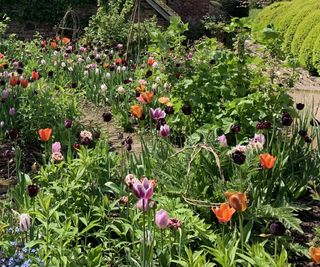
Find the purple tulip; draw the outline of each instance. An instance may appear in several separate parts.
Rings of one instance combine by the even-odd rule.
[[[155,222],[157,226],[161,229],[162,229],[166,228],[169,224],[169,218],[168,213],[164,210],[162,209],[158,211],[157,212],[155,216]]]
[[[147,210],[149,202],[153,194],[153,187],[151,182],[146,178],[145,177],[141,183],[139,180],[134,180],[132,190],[134,194],[138,199],[137,206],[140,209]]]
[[[222,147],[227,147],[228,146],[227,141],[227,139],[225,135],[224,134],[222,135],[217,137],[217,141],[219,142]]]
[[[166,123],[165,125],[161,125],[160,127],[160,131],[159,132],[162,137],[168,137],[170,134],[170,129],[168,125]]]
[[[25,232],[29,230],[30,226],[30,216],[27,214],[21,214],[20,217],[19,224],[20,230]]]
[[[9,110],[9,115],[13,116],[14,114],[15,116],[16,111],[14,107],[11,107]]]
[[[152,119],[156,120],[163,119],[165,118],[166,114],[164,111],[159,108],[153,109],[154,108],[150,108],[150,114],[152,118]]]
[[[9,91],[10,90],[6,89],[2,91],[2,97],[3,99],[7,99],[9,96]]]
[[[56,142],[52,144],[52,153],[59,152],[60,154],[61,150],[61,143],[60,142]]]

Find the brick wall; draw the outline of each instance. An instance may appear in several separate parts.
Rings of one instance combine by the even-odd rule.
[[[34,21],[30,20],[31,21],[17,22],[12,18],[8,26],[8,29],[6,33],[8,35],[13,33],[16,34],[19,39],[31,39],[37,31],[43,36],[46,37],[51,37],[56,35],[57,31],[56,27],[58,23],[46,23]],[[76,7],[74,9],[78,16],[80,23],[84,21],[88,21],[89,17],[95,14],[97,10],[96,5],[84,5],[86,6]]]
[[[199,20],[205,15],[209,12],[209,0],[166,0],[167,5],[169,6],[179,14],[184,21],[197,20]]]

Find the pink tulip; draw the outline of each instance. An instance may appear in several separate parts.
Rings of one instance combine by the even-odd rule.
[[[227,141],[227,139],[225,135],[224,134],[222,135],[217,137],[217,141],[219,142],[222,147],[227,147],[228,146]]]
[[[52,144],[52,153],[54,153],[59,152],[60,154],[61,150],[61,143],[60,142],[56,142]]]
[[[162,229],[166,228],[169,224],[169,218],[168,213],[164,210],[162,209],[158,211],[157,212],[155,216],[155,222],[157,226],[161,229]]]

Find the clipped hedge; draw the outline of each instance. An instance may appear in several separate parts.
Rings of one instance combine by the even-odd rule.
[[[262,30],[271,23],[278,32],[283,40],[282,47],[283,51],[299,58],[299,63],[310,70],[317,70],[320,75],[320,0],[294,0],[290,2],[287,1],[273,4],[261,11],[253,21],[253,32],[255,37],[259,40],[262,33]]]
[[[319,75],[320,73],[320,35],[319,35],[314,45],[313,51],[312,64],[314,67],[318,72]]]
[[[303,42],[302,46],[300,50],[299,57],[299,62],[305,67],[310,70],[314,69],[313,62],[313,54],[315,45],[317,40],[320,35],[320,23],[311,30],[306,38]]]
[[[266,26],[272,23],[277,16],[281,16],[286,9],[292,4],[292,2],[286,1],[284,2],[278,2],[271,5],[267,7],[261,12],[259,14],[255,19],[253,25],[253,31],[256,32],[262,31]]]
[[[300,24],[304,19],[306,17],[317,8],[320,8],[320,4],[318,0],[314,0],[314,4],[307,5],[302,8],[293,19],[284,35],[284,42],[283,47],[284,51],[285,51],[289,53],[291,52],[291,45],[295,35],[296,31]]]
[[[292,21],[299,11],[306,6],[312,4],[314,4],[314,0],[297,0],[293,2],[292,2],[290,6],[280,15],[282,16],[277,16],[273,23],[278,31],[279,31],[279,33],[283,35],[289,27]]]
[[[299,53],[302,45],[305,40],[312,29],[320,23],[319,19],[320,15],[320,9],[310,13],[308,16],[303,19],[303,20],[299,25],[295,33],[293,40],[291,44],[291,54],[295,56],[299,56]]]

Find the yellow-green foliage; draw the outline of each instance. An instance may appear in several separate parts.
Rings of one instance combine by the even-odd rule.
[[[285,33],[284,38],[284,42],[283,47],[285,51],[290,53],[291,51],[291,44],[294,38],[295,34],[296,31],[299,26],[299,25],[304,19],[307,16],[318,8],[320,7],[320,1],[318,0],[313,0],[316,2],[313,4],[307,5],[303,7],[300,11],[298,9],[297,12],[298,12],[291,22],[290,25]]]
[[[303,66],[309,69],[313,69],[313,65],[312,63],[315,44],[317,40],[320,35],[320,23],[318,23],[309,33],[307,37],[303,42],[302,46],[300,50],[299,57],[299,61],[301,64]]]
[[[284,2],[278,2],[271,5],[262,10],[254,20],[253,25],[253,31],[256,32],[262,31],[267,25],[272,23],[274,19],[278,16],[281,16],[286,9],[292,4],[292,2],[286,1]]]
[[[320,9],[312,12],[307,16],[303,19],[303,20],[299,25],[295,33],[291,46],[291,51],[292,55],[297,56],[298,56],[302,45],[305,40],[312,29],[318,24],[319,24],[320,13]]]
[[[320,75],[320,35],[319,35],[314,45],[313,52],[313,56],[312,60],[313,66],[316,70],[317,68],[317,70]]]
[[[292,3],[292,4],[288,6],[281,16],[276,16],[278,17],[274,20],[274,24],[277,30],[280,34],[284,34],[290,25],[293,19],[301,9],[308,5],[313,4],[314,4],[314,0],[297,0],[293,2]]]

